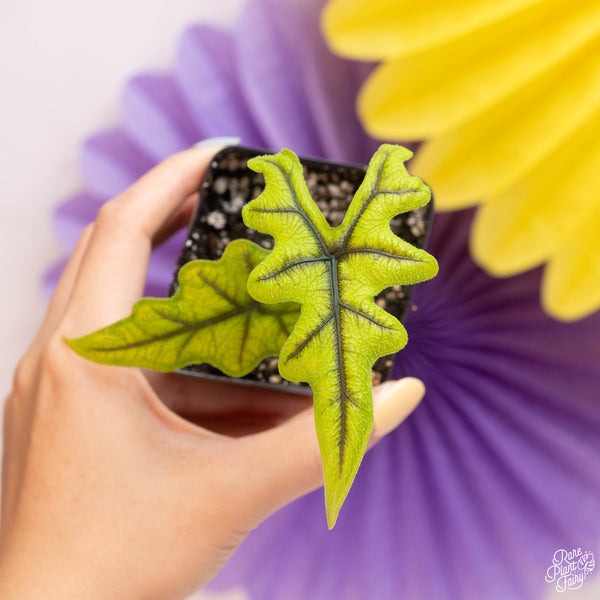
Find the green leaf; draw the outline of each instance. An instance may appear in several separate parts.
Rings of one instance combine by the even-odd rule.
[[[403,162],[413,155],[406,148],[385,144],[373,156],[363,182],[357,191],[341,225],[331,228],[311,197],[305,183],[301,164],[294,153],[284,149],[279,154],[254,157],[247,166],[265,175],[266,190],[243,209],[243,219],[248,226],[275,237],[275,250],[249,275],[248,288],[253,297],[264,303],[291,301],[302,304],[300,317],[281,351],[279,365],[281,376],[293,381],[307,381],[313,388],[316,426],[322,457],[328,525],[332,528],[362,460],[373,425],[371,367],[378,357],[400,350],[408,341],[405,330],[398,320],[375,304],[374,296],[390,285],[415,283],[433,277],[437,272],[437,263],[433,257],[395,236],[390,229],[390,221],[394,216],[427,204],[431,191],[420,179],[407,173]]]
[[[144,298],[134,305],[131,316],[81,338],[66,341],[81,356],[100,363],[115,365],[144,367],[162,371],[171,371],[189,364],[207,362],[231,376],[243,376],[257,366],[264,357],[277,355],[298,318],[299,306],[291,303],[264,305],[253,299],[247,291],[247,278],[250,273],[270,252],[247,240],[236,240],[228,245],[221,259],[217,261],[199,260],[188,263],[179,271],[179,290],[168,299]]]

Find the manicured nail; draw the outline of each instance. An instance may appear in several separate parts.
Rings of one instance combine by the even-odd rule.
[[[424,396],[425,390],[424,384],[417,378],[407,377],[398,381],[388,382],[374,389],[373,399],[374,403],[374,437],[380,438],[388,434],[407,418],[406,417],[414,410]]]
[[[202,140],[194,145],[193,147],[225,146],[235,146],[239,145],[241,141],[241,137],[224,136],[219,137],[215,137],[209,138]]]

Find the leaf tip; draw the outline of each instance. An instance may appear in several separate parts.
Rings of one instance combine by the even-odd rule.
[[[330,531],[335,527],[338,517],[340,508],[333,509],[327,508],[327,522],[328,528]]]
[[[289,170],[295,166],[300,165],[300,161],[297,155],[291,150],[284,147],[280,152],[276,153],[260,155],[250,158],[247,163],[248,168],[256,172],[264,173],[269,163],[274,163]]]
[[[364,452],[364,448],[357,451],[358,461],[345,461],[343,465],[324,462],[324,484],[325,504],[328,528],[333,529],[338,519],[339,514],[352,486],[357,471]]]
[[[436,258],[432,255],[428,253],[425,253],[426,257],[425,259],[427,266],[427,270],[426,277],[424,280],[433,278],[438,274],[439,270],[439,264]]]
[[[340,490],[338,486],[335,486],[333,490],[328,490],[326,485],[325,497],[326,513],[328,529],[332,530],[336,525],[340,512],[349,490]]]
[[[62,336],[63,341],[74,351],[78,354],[82,356],[83,356],[82,351],[80,347],[80,342],[81,338],[70,338],[66,336]]]
[[[260,156],[256,156],[251,158],[247,161],[247,165],[250,170],[257,172],[262,172],[261,166],[262,164],[262,159],[265,157],[262,155]]]
[[[89,338],[98,332],[96,332],[77,338],[70,338],[66,336],[63,336],[63,340],[74,352],[83,358],[97,363],[103,362],[99,356],[94,352],[94,348],[88,343],[90,342]]]
[[[394,153],[398,159],[403,162],[408,160],[413,157],[413,152],[407,148],[403,146],[396,144],[385,143],[381,144],[375,154],[376,155],[380,154],[384,155],[388,155]]]

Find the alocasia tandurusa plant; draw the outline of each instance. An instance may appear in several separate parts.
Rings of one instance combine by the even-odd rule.
[[[425,205],[430,199],[430,190],[419,178],[408,175],[403,163],[413,154],[402,147],[383,144],[372,158],[363,182],[356,193],[341,225],[336,228],[330,227],[308,192],[299,160],[290,150],[284,150],[277,155],[252,158],[247,166],[265,174],[266,190],[243,209],[243,219],[248,226],[273,236],[276,245],[270,255],[252,271],[247,286],[252,296],[262,302],[294,301],[302,305],[301,317],[280,351],[279,371],[288,380],[309,382],[314,393],[315,419],[323,463],[328,524],[332,528],[364,454],[373,423],[371,367],[378,357],[400,350],[407,342],[406,331],[399,321],[375,303],[374,296],[390,285],[415,283],[432,277],[438,272],[436,260],[423,250],[417,249],[393,234],[389,224],[393,216]]]
[[[389,286],[410,284],[429,279],[437,274],[437,261],[424,250],[418,249],[391,233],[390,220],[397,215],[425,205],[431,198],[430,190],[419,178],[408,175],[404,163],[413,153],[399,146],[384,144],[377,150],[340,226],[332,229],[308,192],[299,158],[288,149],[273,155],[258,156],[248,161],[248,167],[265,175],[265,191],[243,208],[243,218],[247,226],[274,237],[275,243],[272,253],[244,239],[231,242],[220,261],[191,261],[180,270],[178,292],[170,299],[143,299],[135,305],[132,316],[88,336],[68,341],[72,348],[85,357],[103,363],[173,370],[191,363],[207,362],[229,375],[241,376],[252,370],[264,356],[279,354],[279,371],[286,380],[309,382],[314,394],[315,421],[322,457],[328,525],[332,528],[362,460],[373,425],[371,369],[377,358],[400,350],[407,343],[406,331],[398,320],[376,304],[373,297]]]

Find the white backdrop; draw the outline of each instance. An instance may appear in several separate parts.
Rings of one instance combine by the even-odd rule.
[[[58,201],[79,188],[77,153],[81,140],[91,133],[118,123],[118,100],[126,78],[142,70],[168,67],[174,55],[176,42],[185,25],[200,21],[228,25],[235,19],[243,0],[105,0],[94,2],[78,0],[3,0],[0,6],[0,255],[0,272],[5,285],[1,295],[0,326],[0,398],[9,390],[14,366],[35,332],[43,315],[44,304],[39,285],[41,273],[60,255],[50,227],[50,213]],[[600,579],[568,594],[549,594],[557,600],[589,600],[600,598]],[[194,598],[244,598],[242,592],[224,595],[200,594]]]

